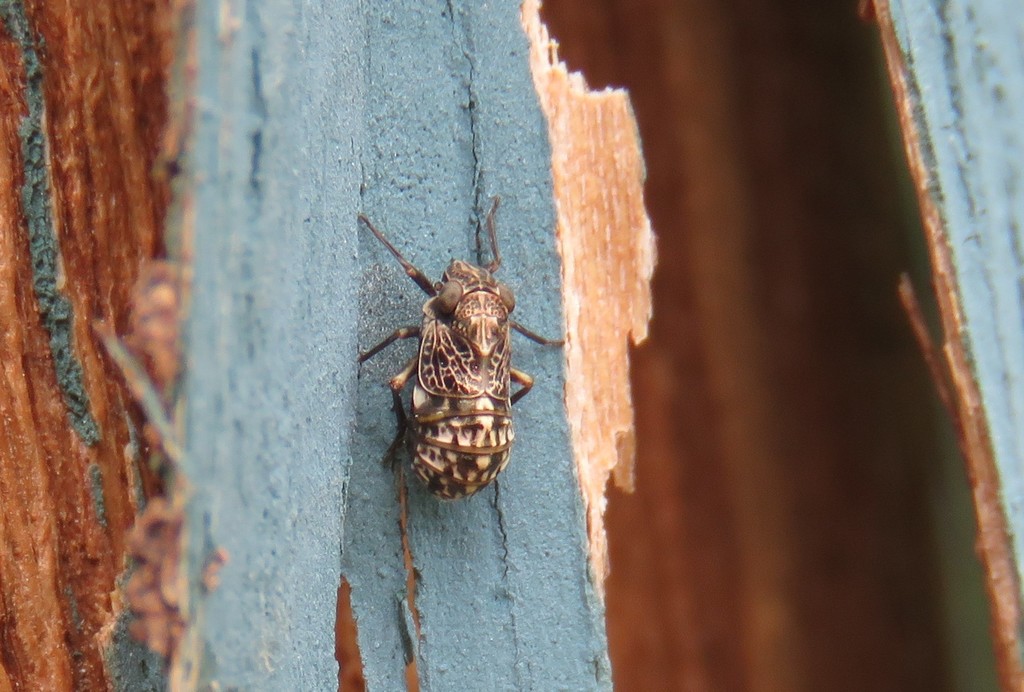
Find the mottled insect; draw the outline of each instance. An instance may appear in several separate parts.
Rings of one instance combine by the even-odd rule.
[[[390,383],[399,429],[386,457],[390,459],[404,438],[410,446],[413,470],[433,494],[447,500],[472,495],[492,481],[507,465],[514,434],[511,407],[533,387],[533,377],[510,366],[510,328],[543,345],[561,345],[561,341],[548,340],[530,331],[509,317],[516,304],[512,290],[493,276],[501,264],[494,223],[499,200],[495,197],[486,219],[493,260],[485,267],[453,259],[444,273],[442,281],[435,283],[406,259],[363,214],[358,217],[402,265],[407,275],[430,297],[423,306],[422,326],[400,328],[374,347],[359,356],[360,364],[398,340],[419,336],[419,351]],[[415,377],[409,417],[405,415],[400,394],[410,377]],[[514,394],[510,392],[512,380],[521,386]]]

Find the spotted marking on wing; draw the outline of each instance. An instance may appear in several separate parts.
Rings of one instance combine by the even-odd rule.
[[[423,326],[418,367],[419,384],[431,394],[455,397],[476,397],[486,393],[488,375],[468,341],[437,319],[426,319]]]
[[[507,326],[503,335],[488,360],[488,369],[489,377],[487,383],[487,394],[498,399],[507,399],[509,395],[510,379],[510,341]]]

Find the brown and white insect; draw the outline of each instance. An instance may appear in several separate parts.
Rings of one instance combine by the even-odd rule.
[[[432,283],[423,272],[405,259],[364,214],[358,217],[397,259],[409,277],[430,297],[424,304],[421,326],[400,328],[358,358],[362,363],[399,339],[420,337],[418,353],[390,382],[399,429],[387,455],[391,457],[404,437],[410,445],[413,471],[438,498],[455,499],[472,495],[491,482],[507,465],[514,436],[511,407],[533,387],[533,377],[510,366],[510,328],[543,345],[559,345],[563,342],[545,339],[509,318],[516,304],[512,290],[493,275],[501,265],[494,220],[499,201],[496,197],[485,220],[493,256],[486,268],[452,259],[440,282]],[[413,375],[415,379],[409,417],[405,415],[400,393]],[[512,380],[521,386],[514,394],[510,392]]]

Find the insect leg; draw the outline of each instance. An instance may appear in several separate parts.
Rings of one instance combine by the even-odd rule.
[[[530,391],[534,384],[534,378],[526,373],[511,367],[510,372],[511,379],[521,385],[521,389],[514,393],[511,398],[510,403],[514,404],[526,394]]]
[[[406,260],[401,254],[369,220],[365,215],[359,214],[358,219],[364,223],[370,230],[385,246],[401,264],[406,273],[427,295],[432,296],[436,295],[437,291],[434,285],[422,270]]]
[[[492,262],[487,266],[487,270],[492,273],[496,271],[501,265],[501,257],[496,236],[495,217],[500,201],[499,195],[492,198],[492,205],[486,217],[485,225],[486,225],[490,240],[492,249]]]
[[[405,386],[408,380],[415,371],[419,359],[418,354],[413,356],[402,370],[390,380],[389,385],[393,395],[396,408],[396,412],[400,417],[399,424],[405,424],[405,415],[404,410],[401,404],[400,392]]]
[[[414,356],[403,369],[400,373],[393,377],[389,383],[393,398],[393,409],[395,413],[397,426],[396,434],[381,463],[394,465],[396,459],[396,454],[400,445],[405,438],[408,430],[408,420],[401,397],[401,392],[410,377],[415,371],[419,356]]]
[[[565,341],[561,339],[557,340],[548,339],[533,332],[514,320],[509,320],[509,326],[533,341],[542,345],[549,346],[563,346]]]
[[[398,329],[382,341],[368,351],[359,355],[358,362],[362,363],[375,355],[388,346],[398,340],[419,336],[420,332],[420,327],[405,327]]]

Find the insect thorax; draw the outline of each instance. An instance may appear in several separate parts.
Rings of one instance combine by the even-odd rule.
[[[499,283],[492,273],[486,269],[460,260],[452,260],[443,275],[443,281],[456,281],[461,284],[466,294],[481,289],[493,293],[497,293]]]

